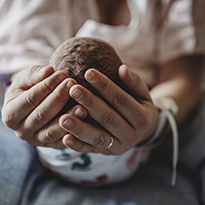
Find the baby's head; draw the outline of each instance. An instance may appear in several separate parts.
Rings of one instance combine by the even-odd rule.
[[[118,56],[112,47],[107,43],[97,39],[89,38],[70,38],[60,45],[52,55],[49,60],[49,64],[56,70],[63,70],[67,72],[69,77],[73,78],[80,84],[84,86],[93,91],[92,87],[88,84],[84,78],[84,73],[90,68],[94,68],[98,70],[107,76],[113,81],[118,84],[120,83],[118,76],[118,69],[122,63]]]
[[[70,38],[58,47],[49,60],[49,64],[56,70],[63,70],[67,72],[69,77],[73,78],[80,84],[87,88],[97,96],[101,97],[99,93],[91,86],[87,82],[84,78],[84,73],[90,68],[95,68],[108,77],[123,89],[123,83],[119,80],[118,71],[119,68],[122,63],[118,56],[112,47],[107,43],[97,39],[89,38]],[[67,104],[71,105],[65,108],[67,110],[76,103],[72,100],[69,100]]]

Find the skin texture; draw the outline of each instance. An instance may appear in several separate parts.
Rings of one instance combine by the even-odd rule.
[[[152,103],[147,87],[142,81],[136,73],[132,72],[122,63],[112,48],[104,42],[97,40],[93,42],[100,44],[100,50],[105,47],[99,57],[103,58],[100,72],[95,69],[88,69],[88,68],[99,65],[99,58],[96,64],[90,64],[87,66],[80,58],[81,69],[76,73],[71,60],[71,69],[67,70],[66,66],[64,67],[62,58],[59,62],[59,56],[66,46],[66,44],[71,44],[74,50],[80,46],[74,46],[77,40],[72,39],[71,42],[67,42],[54,53],[50,60],[51,66],[44,67],[34,66],[26,70],[21,71],[16,74],[11,85],[6,94],[4,105],[2,110],[3,122],[9,127],[13,129],[18,137],[35,146],[44,146],[62,149],[68,147],[81,152],[91,152],[107,154],[121,154],[141,142],[150,138],[154,131],[158,121],[158,112]],[[96,56],[95,46],[99,49],[95,44],[91,46],[91,56],[88,55],[86,61],[90,61],[92,55]],[[114,137],[114,144],[110,150],[105,149],[110,143],[110,136]],[[75,100],[74,104],[70,107],[71,97]],[[86,90],[86,86],[93,91]],[[61,116],[58,112],[65,113]],[[103,63],[107,61],[107,66]],[[82,70],[83,64],[86,66]],[[70,106],[69,109],[65,104]],[[86,118],[84,121],[80,120]]]
[[[149,91],[136,72],[131,71],[124,65],[120,66],[118,72],[120,80],[125,84],[132,94],[132,96],[120,88],[110,80],[106,76],[94,69],[88,69],[84,76],[87,82],[95,88],[115,109],[114,110],[100,98],[94,95],[85,88],[77,83],[74,79],[68,78],[68,74],[64,71],[56,71],[50,66],[43,67],[39,66],[33,66],[18,73],[13,77],[11,86],[7,90],[2,111],[2,120],[4,124],[14,130],[16,135],[31,145],[51,147],[59,149],[63,149],[67,147],[80,152],[91,152],[115,155],[120,154],[144,140],[150,137],[155,130],[158,122],[158,112],[151,101],[150,92],[153,100],[164,96],[171,97],[178,103],[180,112],[175,116],[178,123],[184,122],[195,106],[200,98],[202,88],[201,86],[203,58],[199,56],[186,56],[162,66],[160,77],[160,83]],[[61,116],[56,118],[55,117],[62,109],[66,103],[70,98],[70,96],[76,100],[79,104]],[[105,128],[103,129],[96,128],[81,120],[88,114]],[[110,150],[103,149],[108,146],[110,142],[110,135],[115,137],[114,144]],[[190,93],[192,93],[192,97],[190,99]]]
[[[90,68],[94,68],[105,75],[120,87],[128,92],[128,90],[119,78],[118,72],[118,68],[123,64],[120,59],[114,50],[110,45],[103,41],[99,39],[89,38],[70,38],[60,45],[52,55],[49,60],[49,64],[53,67],[55,71],[62,70],[67,73],[69,78],[75,79],[78,83],[91,91],[95,95],[101,98],[103,98],[97,90],[95,89],[85,80],[84,75],[86,71]],[[59,114],[59,116],[67,111],[78,103],[71,98],[68,101],[63,109]],[[88,115],[84,120],[85,121],[96,126],[101,127],[101,125],[94,120]]]
[[[103,41],[98,39],[88,38],[72,38],[69,39],[59,46],[50,58],[49,63],[54,69],[56,71],[60,70],[64,70],[68,75],[68,77],[75,79],[77,83],[88,89],[90,91],[96,96],[100,98],[104,101],[111,107],[115,110],[116,108],[108,101],[94,88],[88,83],[84,77],[86,71],[90,68],[94,68],[106,76],[111,80],[117,85],[128,93],[129,92],[125,85],[121,81],[118,74],[118,70],[122,63],[118,56],[114,50],[110,45]],[[83,121],[90,124],[92,126],[104,130],[104,125],[95,120],[88,114]],[[72,98],[70,98],[63,109],[58,116],[59,116],[71,109],[71,108],[78,103]],[[104,135],[100,135],[95,143],[103,147],[105,142]],[[110,125],[115,123],[112,115],[104,119],[104,124]],[[118,104],[123,103],[124,99],[120,97]],[[90,136],[86,136],[85,131],[82,131],[82,136],[87,138]],[[90,110],[92,107],[90,104]],[[140,100],[140,98],[137,99]]]

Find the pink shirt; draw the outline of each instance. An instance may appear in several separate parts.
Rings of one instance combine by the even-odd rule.
[[[161,0],[161,6],[156,6],[158,0],[146,0],[142,1],[138,0],[126,0],[130,11],[131,20],[128,26],[110,26],[99,23],[99,14],[94,0],[62,0],[58,1],[52,0],[40,0],[30,1],[16,0],[10,1],[2,0],[0,4],[0,75],[10,73],[37,64],[47,64],[48,58],[55,49],[58,46],[69,37],[73,37],[76,33],[80,36],[92,36],[101,38],[109,43],[114,47],[124,63],[132,69],[137,71],[150,88],[157,83],[158,76],[158,66],[182,55],[187,55],[195,53],[204,53],[205,47],[205,25],[203,17],[205,1],[177,0]]]

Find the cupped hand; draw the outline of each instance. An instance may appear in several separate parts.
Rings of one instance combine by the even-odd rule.
[[[123,64],[119,69],[119,76],[122,81],[129,90],[131,94],[129,94],[123,90],[101,73],[94,69],[89,69],[85,74],[85,79],[100,93],[104,100],[94,95],[82,86],[77,84],[71,87],[70,92],[70,96],[74,99],[87,110],[90,116],[100,124],[102,125],[103,129],[96,127],[77,118],[69,114],[66,114],[60,117],[59,124],[64,130],[68,132],[63,139],[64,144],[74,150],[81,152],[102,153],[108,155],[116,155],[124,153],[131,148],[147,141],[151,138],[157,127],[159,115],[157,110],[154,106],[147,87],[140,78],[137,73],[131,71]],[[114,140],[113,144],[108,150],[107,148],[112,141],[112,137]]]
[[[14,130],[15,134],[20,138],[32,145],[39,146],[44,146],[62,149],[66,147],[62,142],[62,138],[67,132],[58,125],[59,117],[55,119],[55,117],[61,110],[69,99],[69,90],[77,81],[68,78],[67,74],[63,71],[58,71],[54,72],[54,69],[50,66],[45,67],[37,66],[32,67],[21,71],[15,76],[13,81],[6,93],[4,103],[2,110],[2,120],[4,124]],[[82,106],[76,105],[66,113],[81,119],[86,116],[87,112]]]

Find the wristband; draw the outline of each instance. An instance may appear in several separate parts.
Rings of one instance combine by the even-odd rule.
[[[171,184],[174,185],[175,185],[176,181],[176,173],[178,158],[178,132],[177,125],[175,120],[174,115],[176,115],[178,111],[178,107],[174,100],[170,98],[166,98],[165,97],[158,99],[154,100],[154,105],[165,114],[168,121],[169,122],[172,133],[173,139],[173,167],[172,180]]]

